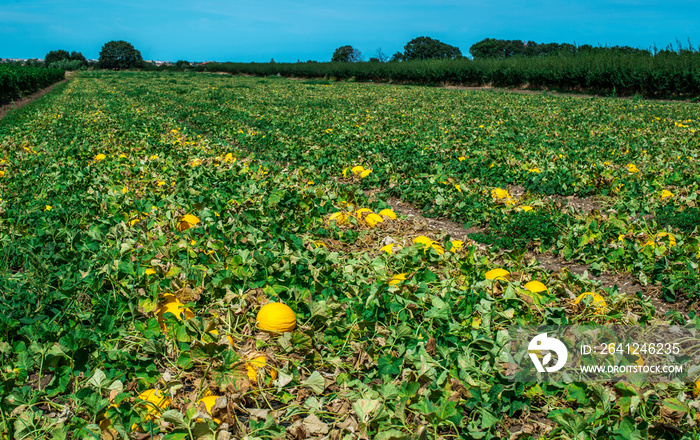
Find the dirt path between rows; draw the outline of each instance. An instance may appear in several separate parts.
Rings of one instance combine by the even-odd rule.
[[[579,276],[586,274],[587,279],[598,282],[601,288],[612,288],[617,286],[619,292],[629,295],[635,295],[639,293],[650,299],[656,310],[656,316],[663,319],[668,312],[676,310],[688,321],[688,311],[696,309],[686,299],[680,298],[674,303],[669,303],[663,299],[661,286],[655,285],[642,286],[633,274],[604,272],[598,275],[593,275],[590,267],[570,261],[566,261],[559,256],[553,255],[549,252],[543,254],[530,251],[525,256],[529,259],[535,259],[544,269],[553,273],[558,273],[566,270]],[[410,204],[395,198],[391,198],[386,201],[394,211],[406,215],[411,220],[423,223],[437,234],[444,232],[448,234],[454,239],[459,239],[465,241],[473,241],[468,238],[468,233],[485,232],[480,228],[472,228],[466,229],[460,224],[444,219],[427,218],[416,208]],[[483,249],[487,248],[485,244],[476,243],[477,246]]]
[[[52,89],[58,85],[63,83],[69,80],[69,75],[67,75],[65,79],[43,89],[21,98],[16,101],[0,106],[0,120],[4,118],[9,112],[23,107],[49,93]]]
[[[582,93],[571,93],[548,90],[513,88],[501,88],[488,85],[482,86],[471,86],[449,85],[441,87],[447,89],[473,91],[498,92],[524,94],[536,95],[545,94],[552,96],[567,97],[592,98],[609,98],[608,96],[600,95],[594,95]],[[614,97],[621,99],[631,99],[628,97]]]

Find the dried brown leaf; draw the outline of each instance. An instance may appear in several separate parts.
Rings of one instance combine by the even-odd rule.
[[[299,419],[286,429],[289,438],[293,440],[303,440],[307,438],[307,433],[305,428],[303,424],[303,420]]]
[[[430,337],[426,343],[425,347],[427,352],[431,355],[434,355],[436,351],[436,342],[435,338],[431,337]]]
[[[329,426],[318,418],[315,414],[311,414],[303,420],[303,425],[305,429],[308,434],[327,434],[329,431]]]

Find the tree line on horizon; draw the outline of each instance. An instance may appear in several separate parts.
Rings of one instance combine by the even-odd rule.
[[[469,51],[474,59],[496,58],[501,59],[519,56],[524,57],[540,57],[556,55],[561,56],[573,56],[581,54],[602,54],[607,53],[621,55],[653,55],[651,50],[635,48],[628,46],[594,46],[586,44],[578,46],[574,44],[566,43],[537,43],[533,41],[511,40],[503,40],[490,38],[486,38],[470,47]]]
[[[516,57],[528,57],[539,58],[551,56],[609,55],[639,55],[646,56],[697,53],[690,41],[686,48],[677,40],[677,49],[670,45],[660,51],[654,46],[649,49],[634,48],[629,46],[593,46],[588,44],[580,45],[565,43],[537,43],[532,41],[486,38],[469,47],[469,53],[474,60],[497,59],[504,59]],[[409,41],[404,47],[402,52],[398,51],[390,57],[379,48],[368,62],[393,62],[425,60],[466,59],[459,48],[427,36],[420,36]],[[96,67],[107,69],[151,68],[143,59],[140,52],[130,43],[121,40],[107,42],[102,48]],[[80,52],[61,50],[53,50],[45,56],[44,66],[58,68],[65,70],[77,70],[88,67],[89,63]],[[332,55],[331,62],[365,62],[362,53],[351,45],[345,45],[336,49]],[[179,59],[175,64],[178,69],[188,68],[192,63]],[[275,63],[274,58],[269,63]]]
[[[99,57],[96,67],[107,69],[117,69],[142,68],[146,67],[141,54],[132,44],[122,40],[117,41],[111,41],[103,45]],[[65,50],[55,50],[49,52],[45,57],[44,62],[44,66],[50,68],[58,68],[64,70],[78,70],[89,67],[87,59],[79,52],[69,52]]]
[[[673,54],[693,53],[695,50],[689,40],[687,49],[677,39],[677,50],[672,45],[668,45],[665,49],[659,50],[654,46],[649,49],[634,48],[629,46],[593,46],[588,44],[578,45],[567,43],[538,43],[531,41],[486,38],[470,46],[469,53],[473,59],[503,59],[517,57],[569,56],[598,54],[627,55],[643,55],[647,56]],[[404,51],[395,53],[390,59],[384,55],[381,49],[377,49],[376,55],[370,58],[369,62],[402,61],[437,59],[457,59],[466,58],[461,52],[459,48],[428,37],[422,36],[409,41],[404,47]],[[331,62],[363,62],[361,51],[349,45],[337,48],[332,57]]]
[[[182,59],[170,66],[156,66],[144,61],[139,51],[126,41],[110,41],[103,46],[96,68],[120,70],[125,69],[214,71],[261,76],[286,76],[297,77],[436,85],[436,84],[493,85],[499,87],[550,88],[569,91],[586,91],[599,94],[626,95],[638,94],[649,97],[700,97],[700,53],[689,42],[686,48],[677,40],[677,49],[669,45],[664,50],[632,48],[628,46],[598,46],[550,43],[515,40],[484,39],[470,47],[471,59],[463,55],[459,48],[429,37],[423,36],[412,39],[404,46],[404,50],[389,57],[380,49],[365,63],[360,51],[349,45],[342,46],[334,51],[331,62],[316,62],[276,63],[273,58],[269,63],[227,63],[211,62],[194,65]],[[84,63],[82,55],[76,52],[54,51],[47,55],[47,66],[64,67],[71,63]]]

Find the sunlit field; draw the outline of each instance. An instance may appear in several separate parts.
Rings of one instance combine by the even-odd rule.
[[[389,439],[436,438],[489,439],[690,439],[698,437],[700,383],[512,383],[505,374],[510,325],[700,323],[695,311],[700,294],[699,260],[700,130],[698,104],[475,91],[382,84],[248,77],[203,73],[81,72],[46,96],[0,121],[0,431],[5,439],[53,438],[272,439],[280,438]],[[258,313],[269,302],[286,304],[291,310]],[[452,225],[450,234],[429,219]],[[587,272],[566,270],[573,264]]]

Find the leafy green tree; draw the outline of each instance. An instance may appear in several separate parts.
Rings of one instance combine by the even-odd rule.
[[[78,68],[83,67],[87,67],[88,63],[86,58],[80,52],[74,51],[70,53],[64,50],[56,50],[48,53],[45,57],[44,65],[47,67],[54,67],[53,65],[60,62],[64,67],[59,67],[65,70],[65,65],[66,67],[70,61],[70,66],[74,66]],[[66,69],[69,70],[77,70],[75,69]]]
[[[539,56],[546,56],[558,54],[560,50],[560,45],[557,43],[542,43],[544,44],[540,44],[537,51]]]
[[[461,51],[456,47],[449,45],[438,40],[423,36],[415,38],[407,43],[404,47],[404,52],[402,56],[402,60],[415,60],[438,59],[452,59],[462,57]]]
[[[82,53],[76,51],[72,51],[70,55],[69,60],[72,61],[78,61],[82,64],[80,65],[87,67],[88,63],[86,58],[84,57]]]
[[[103,46],[99,57],[99,64],[101,68],[121,70],[119,69],[139,68],[143,67],[144,62],[140,52],[134,48],[131,44],[122,40],[117,41],[110,41]]]
[[[541,45],[537,45],[537,43],[531,42],[526,43],[521,40],[503,40],[487,38],[471,46],[469,50],[470,54],[475,58],[507,58],[518,55],[538,56],[541,49]]]
[[[524,55],[526,52],[526,47],[525,43],[521,40],[506,40],[504,45],[505,49],[504,52],[505,57],[510,57]]]
[[[362,56],[361,52],[357,49],[349,45],[348,45],[337,48],[334,52],[331,61],[332,62],[358,62],[362,61]]]
[[[59,61],[66,60],[70,60],[70,53],[64,50],[56,50],[48,53],[45,57],[45,66],[49,67],[53,63]]]
[[[527,56],[537,56],[538,54],[538,50],[539,46],[536,42],[532,41],[526,41],[525,44],[524,55]]]
[[[478,42],[471,46],[469,52],[475,59],[494,58],[507,58],[515,56],[537,57],[556,56],[573,56],[581,54],[588,54],[643,55],[650,56],[652,51],[641,49],[632,48],[628,46],[600,47],[594,47],[590,45],[584,45],[578,46],[568,43],[542,43],[538,44],[533,41],[524,42],[520,40],[503,40],[488,38]]]

